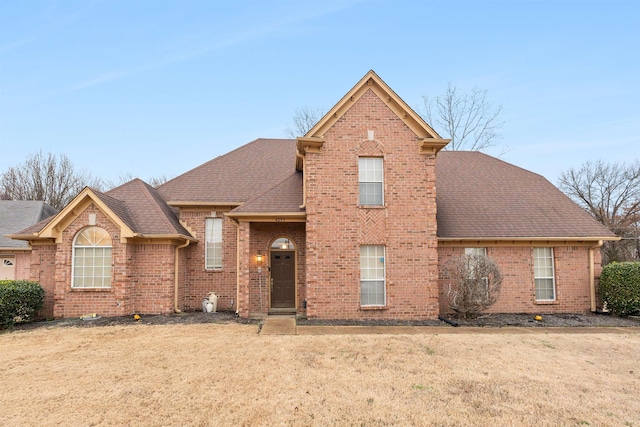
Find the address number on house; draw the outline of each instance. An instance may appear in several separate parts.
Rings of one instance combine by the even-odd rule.
[[[275,220],[275,222],[286,222],[286,218],[284,217],[276,217]]]

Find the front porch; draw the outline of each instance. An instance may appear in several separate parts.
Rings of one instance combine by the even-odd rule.
[[[306,292],[305,245],[306,247],[305,222],[260,222],[239,220],[238,225],[238,234],[237,313],[240,317],[262,318],[270,314],[283,314],[304,315],[306,310],[305,306]]]

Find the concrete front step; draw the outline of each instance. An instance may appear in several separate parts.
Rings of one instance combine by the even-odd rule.
[[[297,328],[295,316],[273,315],[268,315],[265,319],[261,329],[261,334],[266,335],[297,335]]]

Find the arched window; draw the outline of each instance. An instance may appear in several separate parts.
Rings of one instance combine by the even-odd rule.
[[[272,243],[271,248],[273,250],[295,250],[295,246],[294,242],[287,238],[278,238]]]
[[[111,286],[112,252],[112,240],[106,230],[93,226],[84,229],[78,233],[74,239],[73,246],[73,267],[72,288],[108,288]]]

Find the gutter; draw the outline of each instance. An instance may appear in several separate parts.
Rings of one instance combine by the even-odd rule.
[[[179,313],[183,312],[178,308],[178,298],[179,276],[179,249],[185,248],[190,245],[190,240],[186,240],[185,244],[175,247],[175,256],[174,279],[174,313]]]
[[[599,249],[603,244],[603,240],[599,240],[596,246],[589,247],[589,257],[590,279],[590,294],[591,308],[591,312],[596,312],[597,308],[596,300],[595,277],[594,252],[594,250]]]

